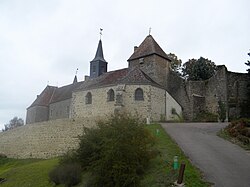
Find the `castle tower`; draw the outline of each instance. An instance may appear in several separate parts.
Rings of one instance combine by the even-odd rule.
[[[95,57],[90,63],[90,78],[94,78],[99,76],[104,73],[107,72],[107,63],[105,59],[104,58],[102,46],[102,42],[100,38],[99,42]]]
[[[139,67],[141,69],[155,81],[165,87],[167,86],[167,77],[169,70],[171,60],[169,59],[167,55],[157,43],[151,35],[148,35],[140,45],[139,47],[134,46],[134,52],[130,57],[128,60],[129,66],[129,68]]]

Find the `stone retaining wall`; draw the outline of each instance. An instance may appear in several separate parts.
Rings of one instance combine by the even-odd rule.
[[[0,133],[0,153],[4,154],[11,158],[49,158],[59,156],[64,154],[69,150],[77,148],[79,141],[78,136],[83,133],[83,127],[89,127],[95,125],[94,120],[89,119],[85,118],[86,119],[79,119],[75,120],[71,119],[61,119],[44,122],[30,124],[8,131]]]

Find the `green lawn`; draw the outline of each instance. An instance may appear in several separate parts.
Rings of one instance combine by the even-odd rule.
[[[0,177],[6,179],[6,182],[2,183],[0,186],[3,187],[49,187],[54,185],[50,184],[48,178],[48,174],[51,169],[58,163],[58,159],[41,160],[35,159],[15,160],[17,159],[7,159],[1,158],[0,161]]]
[[[146,173],[143,178],[141,183],[143,187],[171,186],[172,183],[177,180],[178,172],[173,170],[173,159],[176,154],[180,162],[183,161],[186,163],[185,177],[184,180],[186,187],[207,187],[210,185],[203,181],[201,173],[193,166],[190,163],[178,146],[173,142],[160,125],[150,125],[146,127],[153,133],[156,138],[156,148],[161,152],[158,156],[152,160],[151,160]],[[0,158],[0,178],[7,178],[6,182],[0,184],[1,187],[51,187],[55,185],[49,183],[48,174],[51,169],[58,164],[58,159],[41,160],[37,159],[30,159],[20,160],[12,159]],[[156,129],[159,129],[159,135],[156,134]],[[86,178],[86,174],[84,174],[82,179]],[[84,180],[83,183],[77,186],[83,186]]]

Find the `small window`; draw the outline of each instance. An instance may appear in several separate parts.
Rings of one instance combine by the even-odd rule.
[[[107,94],[107,101],[114,101],[114,96],[115,98],[114,94],[114,90],[112,89],[110,89]]]
[[[85,98],[85,103],[88,104],[92,104],[92,94],[89,92],[88,92]]]
[[[50,110],[50,116],[54,115],[53,114],[53,110]]]
[[[137,88],[135,91],[135,100],[144,100],[143,94],[143,90],[141,88]]]

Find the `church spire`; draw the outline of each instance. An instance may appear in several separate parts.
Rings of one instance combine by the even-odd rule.
[[[90,63],[90,78],[94,78],[99,76],[104,73],[107,72],[107,63],[105,59],[104,58],[102,44],[102,42],[100,38],[97,49],[95,56],[95,57]],[[100,31],[100,35],[102,34]]]
[[[95,57],[92,61],[100,60],[104,62],[106,62],[106,59],[105,61],[103,53],[102,42],[100,38],[98,45]]]
[[[73,82],[73,84],[77,83],[78,81],[77,80],[77,76],[75,75]]]
[[[77,79],[78,68],[77,68],[73,82],[73,84],[74,84],[78,82]]]

